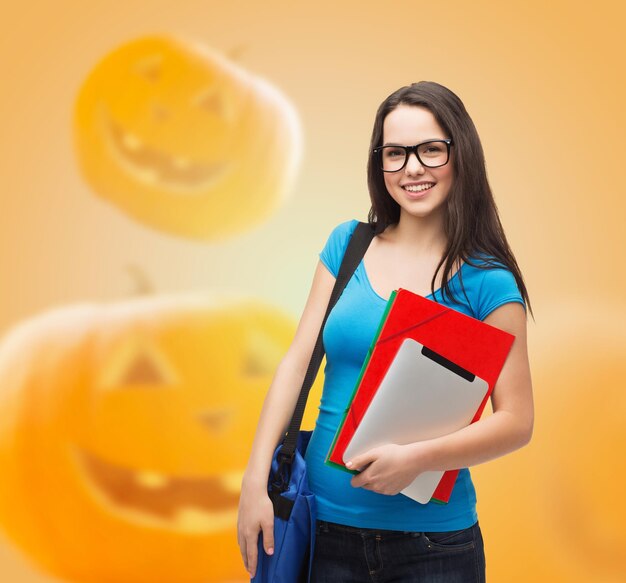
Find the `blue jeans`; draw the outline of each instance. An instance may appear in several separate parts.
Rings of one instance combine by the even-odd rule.
[[[310,583],[485,583],[485,559],[482,535],[478,522],[466,529],[441,532],[417,532],[358,528],[316,520],[316,538]]]

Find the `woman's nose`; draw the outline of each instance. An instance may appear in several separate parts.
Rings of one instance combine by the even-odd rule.
[[[407,162],[405,168],[405,172],[409,174],[413,174],[419,172],[423,172],[424,168],[418,159],[416,154],[413,152],[409,153]]]

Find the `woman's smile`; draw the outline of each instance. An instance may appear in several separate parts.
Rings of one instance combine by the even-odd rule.
[[[424,198],[429,191],[434,187],[436,183],[432,182],[410,182],[403,185],[402,186],[406,193],[408,198],[413,199],[419,199]]]

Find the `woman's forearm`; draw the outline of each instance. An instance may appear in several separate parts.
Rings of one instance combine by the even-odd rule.
[[[250,487],[264,489],[266,488],[273,453],[281,438],[285,432],[294,410],[304,378],[304,374],[296,368],[290,365],[289,360],[283,360],[278,367],[265,399],[259,419],[248,463],[244,475],[242,484]]]
[[[502,456],[524,446],[530,441],[532,433],[532,427],[528,427],[517,421],[515,417],[507,411],[498,411],[485,418],[479,420],[462,429],[447,435],[437,438],[407,445],[410,463],[415,464],[417,472],[430,471],[441,471],[464,468],[480,464]]]

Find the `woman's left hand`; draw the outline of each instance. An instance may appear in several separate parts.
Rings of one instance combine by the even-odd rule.
[[[408,445],[389,444],[374,448],[350,460],[346,465],[349,469],[365,468],[360,473],[352,478],[351,483],[352,487],[361,487],[384,495],[395,495],[406,487],[421,473],[425,470],[423,457],[424,451],[418,442]]]

